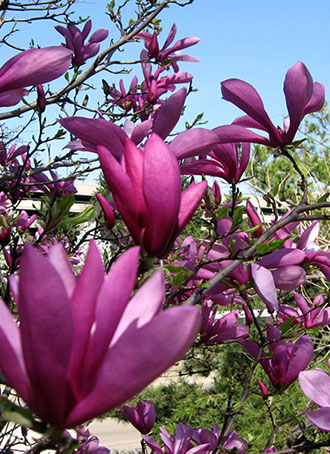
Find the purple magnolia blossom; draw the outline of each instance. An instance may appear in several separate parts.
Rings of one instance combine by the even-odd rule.
[[[231,143],[229,144],[224,144],[216,145],[213,149],[207,156],[203,156],[198,159],[192,159],[184,162],[180,167],[181,173],[185,175],[203,175],[216,176],[224,179],[230,184],[235,184],[239,182],[249,162],[250,150],[250,144],[243,143],[241,155],[239,160],[238,145]]]
[[[297,309],[290,306],[285,305],[281,305],[279,309],[279,317],[282,322],[292,317],[295,317],[293,324],[297,324],[301,322],[303,327],[309,329],[317,326],[330,325],[330,308],[325,308],[324,305],[323,295],[316,296],[312,304],[312,307],[309,306],[307,302],[302,295],[295,292],[293,292],[294,297],[296,301],[298,307]]]
[[[311,422],[322,430],[330,431],[330,375],[322,369],[318,368],[317,369],[308,371],[300,372],[299,377],[299,383],[305,395],[310,399],[320,408],[316,411],[306,411],[305,413]]]
[[[143,152],[136,147],[132,141],[126,140],[122,164],[118,163],[110,151],[103,147],[98,147],[98,151],[102,169],[107,183],[118,209],[136,244],[142,245],[144,250],[150,255],[160,257],[169,252],[176,238],[184,228],[200,203],[205,193],[207,185],[205,181],[198,184],[190,185],[185,191],[181,192],[181,183],[179,165],[173,152],[156,134],[152,134],[146,143]]]
[[[142,31],[135,36],[142,39],[143,39],[145,46],[148,51],[148,57],[155,59],[157,63],[167,66],[173,66],[174,71],[178,73],[179,69],[177,61],[200,62],[197,58],[192,57],[188,55],[181,55],[179,51],[188,47],[190,47],[198,43],[200,39],[195,37],[185,38],[178,41],[171,47],[169,47],[174,40],[177,30],[176,24],[174,23],[162,48],[159,48],[158,40],[158,36],[156,32],[152,33]]]
[[[77,279],[61,245],[53,247],[47,257],[42,256],[30,245],[26,246],[21,259],[19,278],[12,276],[10,282],[13,295],[18,307],[20,324],[16,323],[6,305],[1,301],[0,308],[0,369],[9,383],[32,410],[44,421],[62,428],[77,426],[121,404],[140,391],[170,366],[180,359],[189,348],[199,329],[200,313],[198,307],[177,307],[161,312],[165,292],[163,272],[159,270],[130,298],[136,281],[139,252],[139,247],[131,248],[118,259],[106,277],[101,256],[94,242],[91,242],[84,266]]]
[[[313,346],[311,341],[308,336],[303,336],[297,340],[294,345],[290,340],[287,344],[281,337],[281,333],[274,325],[267,324],[267,340],[269,343],[269,350],[272,354],[271,359],[266,359],[264,351],[260,352],[260,348],[254,341],[248,340],[239,341],[254,358],[260,358],[260,363],[270,379],[275,388],[280,389],[285,386],[286,387],[293,383],[298,377],[299,373],[307,367],[311,360],[313,355]]]
[[[7,151],[3,142],[0,142],[0,165],[3,166],[8,166],[15,163],[19,162],[15,159],[19,156],[26,154],[28,151],[28,146],[22,146],[16,149],[16,144],[12,145],[9,150],[10,151]]]
[[[30,183],[38,183],[37,185],[32,187],[31,190],[37,191],[41,191],[47,194],[52,198],[78,193],[74,185],[74,179],[63,181],[56,181],[60,179],[54,171],[50,170],[51,178],[50,180],[44,173],[40,173],[33,175],[30,179]]]
[[[101,194],[97,193],[96,197],[103,211],[104,215],[105,222],[108,228],[111,229],[113,228],[116,222],[115,216],[112,208],[110,204]]]
[[[151,401],[142,402],[140,399],[137,403],[137,407],[135,408],[129,405],[125,405],[121,411],[121,412],[125,419],[131,423],[140,433],[144,434],[148,434],[154,426],[156,418],[156,414],[154,406]]]
[[[242,339],[249,336],[249,330],[247,327],[235,326],[238,320],[239,310],[231,312],[220,318],[216,318],[217,312],[217,306],[213,307],[212,301],[204,301],[202,307],[202,323],[200,331],[202,343],[218,343],[233,340],[231,341]]]
[[[162,440],[165,447],[165,452],[161,447],[158,442],[149,436],[145,435],[142,437],[149,447],[155,452],[159,454],[191,454],[208,453],[210,444],[209,442],[204,443],[196,446],[192,443],[195,430],[191,427],[187,425],[182,424],[178,424],[176,428],[175,436],[171,436],[162,426],[160,429],[160,437]]]
[[[245,439],[238,437],[237,431],[236,430],[231,432],[230,433],[226,441],[223,446],[223,447],[226,451],[224,452],[227,452],[231,450],[235,450],[234,452],[237,454],[243,454],[246,452],[248,445],[247,441]],[[220,453],[223,453],[223,451],[220,451]]]
[[[249,142],[261,144],[275,148],[284,146],[290,144],[293,140],[300,124],[306,114],[318,111],[324,106],[325,96],[324,86],[317,82],[313,82],[312,77],[306,67],[302,62],[298,62],[288,70],[284,83],[284,90],[289,116],[285,121],[283,129],[274,126],[264,108],[263,103],[258,93],[253,86],[239,79],[229,79],[221,83],[223,99],[231,102],[244,111],[248,115],[237,118],[231,125],[221,126],[214,130],[218,135],[221,143],[236,142]],[[247,128],[257,129],[269,133],[269,138],[259,135]]]
[[[76,430],[77,432],[77,438],[81,443],[78,449],[73,450],[71,454],[110,454],[110,450],[104,446],[100,446],[98,437],[90,435],[89,429],[80,428]],[[70,439],[73,439],[69,431],[65,431],[65,436]]]
[[[82,64],[88,59],[94,57],[99,52],[100,46],[98,43],[106,39],[108,35],[108,30],[100,29],[93,33],[88,42],[85,45],[84,43],[91,30],[92,24],[91,20],[88,20],[84,26],[83,30],[81,32],[74,24],[70,24],[65,28],[61,26],[56,26],[55,28],[65,39],[65,43],[63,46],[73,51],[72,63],[76,66],[80,66]]]
[[[0,70],[0,106],[12,106],[18,103],[28,92],[25,87],[42,84],[53,80],[59,77],[67,71],[71,63],[72,51],[59,46],[57,46],[39,49],[31,48],[18,54],[6,62]]]
[[[204,429],[204,428],[194,431],[193,437],[193,441],[199,445],[204,444],[209,444],[208,453],[214,452],[217,448],[218,443],[220,439],[220,432],[218,424],[213,424],[212,430]],[[244,454],[249,444],[243,439],[238,437],[236,430],[230,432],[223,446],[226,452],[233,450],[237,454]],[[220,449],[219,454],[224,453]]]

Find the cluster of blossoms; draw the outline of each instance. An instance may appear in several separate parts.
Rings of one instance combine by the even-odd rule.
[[[76,138],[65,146],[73,153],[89,151],[97,156],[112,200],[95,194],[104,214],[106,229],[115,231],[119,214],[131,247],[122,253],[107,272],[97,244],[92,239],[78,277],[73,266],[80,262],[82,252],[78,249],[69,261],[70,243],[68,237],[47,236],[62,222],[65,211],[54,217],[50,208],[48,222],[24,248],[18,239],[37,219],[23,211],[17,217],[10,209],[26,193],[39,191],[49,198],[51,207],[59,199],[76,193],[73,178],[61,182],[55,173],[33,172],[29,148],[0,145],[0,164],[4,175],[0,203],[1,224],[0,245],[11,274],[9,280],[12,300],[0,302],[0,369],[5,379],[43,423],[61,430],[78,426],[126,402],[184,356],[196,338],[196,345],[211,348],[217,344],[238,341],[262,368],[269,378],[272,393],[282,392],[298,379],[305,394],[319,406],[319,410],[305,412],[310,421],[322,429],[330,431],[329,374],[320,369],[305,371],[313,357],[313,344],[305,330],[330,324],[330,311],[322,294],[316,296],[311,305],[297,290],[305,283],[310,269],[319,271],[330,281],[330,253],[320,249],[316,242],[321,227],[316,219],[309,227],[301,228],[299,214],[284,226],[289,211],[279,221],[283,226],[267,236],[261,219],[250,201],[244,204],[235,191],[249,163],[251,142],[285,151],[292,144],[300,123],[306,114],[320,110],[324,103],[324,87],[313,80],[305,65],[299,62],[290,68],[285,78],[284,89],[289,114],[282,129],[273,125],[256,90],[244,81],[232,78],[221,83],[223,97],[247,113],[230,124],[213,129],[191,128],[170,138],[181,117],[188,91],[183,87],[164,100],[159,97],[192,80],[191,74],[179,71],[178,62],[199,60],[176,52],[198,43],[198,38],[185,38],[173,44],[176,32],[175,24],[161,49],[156,33],[141,32],[136,35],[146,45],[140,56],[144,80],[140,85],[135,76],[127,92],[121,80],[120,91],[104,83],[107,102],[133,115],[122,127],[106,119],[75,116],[58,119],[59,124]],[[92,25],[89,19],[82,30],[72,24],[55,28],[66,40],[62,46],[27,50],[10,59],[0,70],[0,106],[14,106],[28,93],[26,87],[37,86],[39,115],[46,109],[47,101],[42,85],[64,74],[72,64],[75,70],[100,51],[100,43],[108,37],[108,30],[98,29],[85,44]],[[211,430],[178,424],[174,436],[161,427],[160,435],[164,448],[149,435],[155,424],[156,414],[152,403],[139,401],[136,408],[125,406],[121,412],[143,435],[144,442],[154,453],[163,454],[249,452],[249,443],[230,428],[223,433],[216,423]],[[208,225],[212,225],[212,238],[179,237],[199,207]],[[218,177],[231,185],[233,198],[224,204],[218,182],[210,189],[206,179],[200,182],[193,180],[183,191],[181,175]],[[77,436],[81,443],[75,454],[87,452],[108,454],[108,450],[86,432]],[[255,301],[265,303],[268,316],[267,324],[259,324],[254,307]],[[293,343],[282,327],[288,323],[299,330],[299,338]],[[292,290],[296,307],[283,303],[282,295]],[[179,304],[200,294],[199,305]],[[266,385],[258,381],[264,400],[270,395]],[[17,308],[19,324],[8,308],[12,305]],[[254,255],[247,255],[264,237],[263,248],[256,248]],[[180,283],[175,282],[175,272],[184,276]],[[250,130],[258,129],[267,133],[267,138]],[[243,213],[250,229],[243,229]],[[238,325],[243,312],[246,326]],[[13,228],[17,231],[17,241],[12,239]],[[276,452],[276,447],[268,447],[265,452]],[[150,274],[151,265],[158,269]],[[207,293],[201,294],[209,282]],[[168,271],[168,281],[162,268]]]

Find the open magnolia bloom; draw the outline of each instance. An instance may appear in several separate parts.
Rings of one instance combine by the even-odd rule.
[[[306,114],[318,111],[323,107],[325,100],[325,93],[324,86],[317,82],[313,82],[312,77],[307,68],[302,62],[298,62],[288,70],[284,83],[284,90],[289,116],[284,122],[283,129],[276,127],[271,121],[265,109],[260,96],[253,86],[246,82],[238,79],[228,79],[221,83],[222,95],[225,100],[231,102],[244,111],[247,115],[238,118],[230,125],[226,125],[218,127],[213,130],[219,137],[220,143],[239,142],[246,142],[257,143],[276,148],[291,144],[301,122]],[[269,134],[269,138],[259,135],[249,129],[261,130]]]
[[[91,242],[84,266],[80,275],[77,279],[61,245],[54,246],[47,257],[42,256],[32,246],[27,245],[22,255],[19,278],[11,279],[12,291],[18,306],[19,316],[19,326],[15,321],[4,303],[0,301],[0,369],[7,380],[27,404],[43,421],[62,428],[76,426],[102,414],[123,403],[137,393],[183,356],[192,343],[199,329],[201,313],[197,307],[178,307],[161,312],[164,296],[164,280],[162,271],[158,270],[131,298],[131,294],[135,285],[139,255],[139,247],[131,248],[116,261],[108,275],[104,274],[103,262],[95,243]]]

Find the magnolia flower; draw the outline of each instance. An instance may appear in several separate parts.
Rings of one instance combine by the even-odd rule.
[[[19,311],[19,326],[14,320],[5,303],[0,302],[0,369],[8,382],[33,411],[45,422],[64,428],[77,426],[108,411],[124,402],[140,391],[184,355],[198,332],[200,321],[199,309],[195,307],[177,307],[160,313],[164,296],[164,279],[162,271],[158,270],[131,298],[131,294],[135,285],[140,248],[135,247],[123,253],[105,277],[101,256],[95,244],[91,242],[84,266],[78,280],[61,245],[51,248],[48,257],[41,256],[30,244],[26,246],[20,262],[20,276],[11,276],[11,289]]]
[[[170,435],[162,426],[160,429],[160,436],[165,446],[165,450],[162,449],[158,442],[149,436],[145,435],[144,434],[142,438],[153,451],[158,454],[198,454],[202,452],[208,452],[210,445],[209,441],[200,445],[196,446],[192,443],[195,430],[191,427],[187,425],[181,424],[177,424],[176,431],[174,436]]]
[[[159,50],[158,37],[156,32],[152,33],[142,31],[135,36],[143,39],[145,46],[148,51],[147,57],[155,59],[158,63],[166,65],[173,66],[174,71],[178,73],[179,69],[177,62],[179,61],[200,62],[197,58],[192,57],[188,55],[181,55],[178,51],[194,45],[198,43],[200,39],[195,37],[185,38],[178,41],[171,47],[169,47],[175,37],[177,30],[176,24],[174,23],[162,48]]]
[[[298,62],[288,70],[284,83],[284,90],[289,116],[285,121],[283,129],[274,126],[264,108],[263,103],[258,93],[253,86],[248,83],[238,79],[229,79],[221,83],[222,95],[224,99],[231,102],[244,111],[248,115],[237,118],[231,125],[221,126],[213,130],[218,134],[221,143],[236,142],[249,142],[261,144],[275,148],[287,145],[292,142],[302,120],[306,114],[318,111],[324,106],[325,96],[324,86],[317,82],[313,82],[312,77],[306,67],[302,62]],[[269,139],[257,134],[246,128],[258,129],[269,133]]]
[[[87,59],[91,58],[97,54],[101,46],[98,43],[106,39],[108,35],[108,30],[102,29],[97,30],[90,38],[86,44],[83,44],[91,30],[92,23],[91,20],[88,20],[85,25],[81,32],[74,24],[70,24],[65,28],[61,26],[56,26],[55,29],[64,37],[66,42],[63,46],[73,51],[72,63],[77,66],[83,64]]]
[[[151,401],[141,402],[143,401],[139,400],[136,408],[129,405],[125,405],[121,411],[121,412],[125,419],[131,423],[140,433],[144,434],[148,434],[154,426],[156,418],[155,408]]]
[[[317,368],[317,369],[308,371],[300,372],[299,377],[299,382],[304,394],[314,402],[320,408],[316,411],[306,411],[305,414],[311,422],[322,430],[330,431],[330,375],[322,369]]]
[[[249,336],[249,331],[247,327],[235,326],[238,320],[239,310],[231,312],[220,318],[216,318],[217,312],[217,307],[212,307],[213,303],[210,301],[204,301],[202,307],[202,323],[200,332],[202,342],[209,343],[217,343],[232,340],[238,340]]]
[[[110,151],[103,147],[97,147],[101,165],[107,184],[112,194],[117,207],[136,244],[142,245],[143,249],[149,254],[156,257],[161,257],[168,253],[177,237],[184,228],[200,203],[205,193],[207,185],[206,181],[190,185],[185,191],[181,192],[181,183],[179,165],[173,152],[156,134],[152,134],[150,138],[146,143],[143,152],[135,146],[133,142],[128,139],[126,141],[122,164],[119,164]]]
[[[189,160],[180,166],[181,173],[185,175],[206,175],[219,177],[224,179],[230,184],[234,183],[234,184],[238,183],[248,164],[250,153],[250,145],[246,143],[242,144],[242,152],[239,160],[238,145],[231,143],[229,144],[224,144],[216,145],[211,152],[209,152],[207,156],[201,157],[197,160]]]
[[[40,49],[31,48],[18,54],[6,62],[0,70],[0,106],[12,106],[18,103],[29,92],[23,87],[42,84],[53,80],[61,76],[69,67],[71,63],[72,52],[66,48],[53,46]]]
[[[312,303],[312,307],[309,306],[307,302],[302,295],[295,292],[293,292],[294,297],[296,301],[298,307],[297,309],[290,306],[285,305],[281,305],[279,309],[279,316],[281,321],[284,321],[292,317],[296,318],[295,319],[292,324],[296,324],[302,322],[302,326],[303,326],[307,329],[322,325],[330,325],[330,308],[325,308],[324,305],[323,295],[316,296]]]
[[[270,342],[269,346],[269,350],[272,354],[271,358],[267,359],[264,351],[260,352],[260,348],[254,341],[246,340],[239,341],[254,358],[261,358],[259,362],[269,377],[274,387],[278,389],[291,384],[298,378],[299,373],[306,368],[312,359],[313,351],[313,346],[311,341],[308,336],[303,336],[297,340],[294,345],[290,340],[287,344],[285,340],[281,340],[281,333],[274,325],[267,324],[267,341]]]

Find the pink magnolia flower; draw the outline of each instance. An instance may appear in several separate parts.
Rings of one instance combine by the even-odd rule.
[[[307,329],[312,328],[316,326],[329,325],[330,323],[330,308],[325,308],[324,305],[323,295],[318,295],[314,300],[311,308],[303,296],[295,292],[293,292],[294,297],[296,301],[298,307],[297,309],[290,306],[285,305],[281,305],[279,309],[279,316],[281,321],[284,321],[291,317],[295,317],[296,318],[293,324],[296,324],[302,321],[302,325]]]
[[[143,39],[145,46],[148,51],[148,58],[154,58],[159,64],[163,64],[167,66],[172,66],[176,73],[179,69],[177,62],[179,61],[200,62],[197,58],[192,57],[188,55],[181,55],[178,51],[194,45],[198,43],[200,39],[195,37],[185,38],[178,41],[171,47],[169,47],[172,43],[175,37],[177,30],[176,24],[174,23],[162,48],[160,50],[158,42],[158,36],[156,32],[152,33],[142,31],[135,36]]]
[[[157,441],[147,435],[142,436],[143,439],[152,450],[158,454],[197,454],[201,453],[208,452],[210,444],[209,442],[201,444],[196,446],[192,443],[195,430],[191,427],[187,425],[181,424],[177,424],[176,431],[174,436],[170,435],[162,426],[160,429],[160,437],[162,440],[165,447],[165,452],[161,447]]]
[[[318,369],[300,372],[299,377],[299,382],[304,394],[316,404],[320,408],[316,411],[306,411],[305,414],[311,422],[322,430],[330,431],[330,375],[322,369],[316,368]]]
[[[244,348],[255,358],[261,357],[260,363],[270,379],[274,387],[278,389],[289,386],[298,378],[299,373],[306,368],[312,359],[313,351],[313,346],[311,341],[308,336],[303,336],[297,340],[294,345],[290,340],[287,344],[281,337],[281,333],[274,325],[267,324],[267,339],[270,343],[268,348],[272,355],[270,359],[265,359],[265,353],[263,350],[260,357],[258,344],[250,340],[244,340],[240,341]]]
[[[98,43],[106,39],[108,35],[108,30],[102,29],[97,30],[90,38],[88,42],[85,45],[84,43],[87,37],[91,30],[92,23],[89,19],[81,32],[79,28],[72,24],[70,24],[65,28],[61,26],[56,26],[55,29],[64,37],[66,42],[63,46],[73,51],[73,55],[72,62],[74,65],[79,66],[85,62],[88,59],[93,57],[99,52],[100,46]]]
[[[18,103],[28,92],[25,87],[42,84],[53,80],[59,77],[66,72],[71,63],[72,51],[59,46],[38,49],[31,48],[18,54],[6,62],[0,70],[0,106],[12,106]]]
[[[306,67],[302,62],[298,62],[288,70],[284,83],[284,90],[289,116],[285,121],[283,129],[274,126],[264,108],[263,103],[258,93],[253,86],[239,79],[229,79],[221,83],[223,99],[231,102],[244,111],[248,115],[237,118],[231,125],[221,126],[214,130],[219,136],[221,143],[236,142],[249,142],[261,144],[275,148],[287,145],[292,142],[300,124],[305,115],[309,113],[318,111],[324,106],[325,96],[324,86],[317,82],[313,82],[312,77]],[[251,131],[247,128],[257,129],[269,133],[269,138],[264,137]]]
[[[128,138],[126,141],[122,164],[118,163],[110,151],[103,147],[98,147],[98,151],[102,169],[107,183],[118,209],[136,244],[142,245],[145,251],[150,255],[160,257],[169,252],[176,238],[186,225],[203,198],[207,185],[206,181],[191,185],[182,193],[179,165],[173,152],[156,134],[152,134],[150,138],[146,143],[143,152],[136,147]]]
[[[125,419],[131,423],[140,433],[144,434],[148,434],[154,426],[156,418],[155,408],[151,401],[141,402],[143,401],[139,400],[136,408],[129,405],[125,405],[121,411],[121,412]]]
[[[185,161],[180,167],[181,173],[184,175],[203,175],[216,176],[224,179],[230,184],[239,182],[249,162],[250,150],[250,145],[246,143],[242,144],[242,152],[239,160],[238,145],[232,143],[228,144],[224,144],[216,145],[210,153],[197,159]]]
[[[14,320],[6,305],[1,301],[0,308],[0,369],[9,383],[33,411],[44,421],[62,428],[77,426],[121,404],[140,391],[170,366],[180,359],[191,345],[199,329],[200,313],[198,307],[176,307],[160,313],[165,295],[163,271],[159,270],[130,298],[135,285],[140,248],[135,247],[123,253],[105,277],[101,255],[92,241],[80,277],[76,278],[62,246],[54,246],[47,257],[42,256],[30,245],[26,246],[21,259],[19,279],[11,276],[11,288],[19,310],[19,326]]]
[[[212,430],[204,429],[204,428],[194,431],[193,438],[194,442],[199,445],[204,444],[209,445],[206,452],[210,453],[214,452],[217,448],[220,437],[220,432],[218,424],[213,424]],[[243,439],[238,437],[237,430],[230,432],[223,446],[226,453],[232,450],[237,454],[244,454],[249,444]],[[219,454],[223,453],[222,449]]]
[[[231,312],[220,318],[216,319],[217,311],[217,306],[213,307],[212,301],[204,301],[202,307],[202,323],[200,331],[202,343],[217,343],[232,340],[238,340],[249,336],[249,330],[247,327],[239,326],[235,326],[238,320],[239,310]]]

